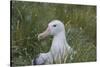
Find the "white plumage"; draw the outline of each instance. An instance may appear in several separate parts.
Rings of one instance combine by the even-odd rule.
[[[38,35],[38,38],[41,39],[49,35],[52,35],[53,37],[53,39],[51,47],[48,53],[41,53],[37,56],[39,57],[34,58],[34,60],[32,60],[32,64],[38,65],[42,64],[46,64],[61,63],[65,63],[67,58],[68,58],[68,56],[72,53],[72,49],[68,44],[66,40],[65,31],[64,25],[61,21],[57,20],[55,20],[51,21],[48,25],[48,28],[42,33]]]

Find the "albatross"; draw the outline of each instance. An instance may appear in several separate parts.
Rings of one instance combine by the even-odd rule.
[[[65,63],[69,55],[71,55],[72,51],[73,51],[71,47],[69,45],[66,39],[65,30],[63,22],[62,22],[59,20],[52,20],[48,25],[47,29],[42,33],[41,32],[38,36],[38,39],[42,39],[48,36],[49,35],[53,36],[52,44],[50,50],[46,53],[40,53],[37,57],[32,60],[32,65],[37,65],[50,64],[57,63],[55,64]]]

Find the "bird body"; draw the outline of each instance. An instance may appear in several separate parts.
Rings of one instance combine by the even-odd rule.
[[[65,31],[64,25],[61,21],[57,20],[55,20],[51,21],[48,25],[48,29],[47,27],[46,31],[42,32],[44,33],[39,34],[38,38],[40,39],[46,37],[48,35],[52,35],[53,37],[52,45],[51,46],[50,50],[46,53],[41,53],[38,55],[39,56],[35,58],[32,62],[32,63],[37,65],[42,64],[46,64],[61,63],[65,63],[68,57],[68,55],[70,55],[72,51],[72,49],[68,44],[66,40]]]

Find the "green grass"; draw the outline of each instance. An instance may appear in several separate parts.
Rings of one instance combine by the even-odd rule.
[[[11,61],[13,66],[27,65],[31,65],[31,60],[37,55],[42,52],[48,52],[50,48],[52,40],[52,37],[47,37],[49,38],[39,41],[37,38],[38,34],[42,32],[42,31],[46,29],[48,22],[54,19],[58,19],[64,22],[65,27],[66,31],[66,37],[69,44],[77,53],[73,56],[73,60],[71,62],[70,59],[67,59],[66,63],[84,62],[96,61],[96,6],[81,5],[65,4],[60,4],[42,3],[27,2],[17,1],[12,1],[12,5],[11,7],[12,11],[11,18],[11,37],[12,35],[11,42],[11,48],[12,52],[11,59],[12,57]]]

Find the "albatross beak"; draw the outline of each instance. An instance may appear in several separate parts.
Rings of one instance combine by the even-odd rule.
[[[39,34],[38,37],[39,40],[44,38],[50,34],[50,31],[49,26],[44,32]]]

